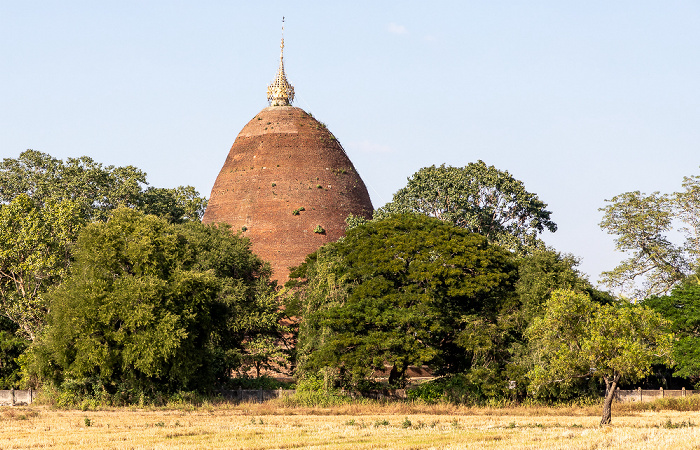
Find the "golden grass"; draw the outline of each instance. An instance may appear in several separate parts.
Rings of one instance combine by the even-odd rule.
[[[330,408],[286,408],[276,401],[263,404],[224,405],[201,407],[190,411],[158,409],[108,409],[96,411],[58,410],[40,406],[0,408],[0,449],[50,448],[57,449],[123,449],[127,448],[184,449],[208,448],[246,449],[302,448],[327,449],[351,448],[356,449],[582,449],[618,448],[623,449],[700,449],[700,412],[656,411],[634,411],[621,405],[613,413],[613,426],[598,428],[600,408],[462,408],[446,405],[414,405],[405,403],[365,405],[346,405]]]

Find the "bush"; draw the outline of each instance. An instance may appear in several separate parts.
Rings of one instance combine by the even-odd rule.
[[[295,395],[284,397],[283,402],[284,406],[294,407],[298,406],[305,407],[325,407],[336,406],[353,402],[354,400],[348,395],[334,389],[326,389],[324,378],[313,376],[309,376],[298,380]]]
[[[297,390],[294,395],[289,396],[285,396],[282,400],[283,405],[287,407],[323,407],[323,408],[342,405],[352,403],[356,403],[359,401],[353,399],[349,396],[336,391],[301,391]]]
[[[466,373],[446,376],[429,381],[407,391],[407,398],[415,400],[421,400],[427,403],[436,403],[442,401],[456,404],[477,405],[493,404],[509,400],[509,393],[505,383],[494,371],[484,368],[475,368]]]
[[[97,378],[81,379],[67,379],[59,386],[45,384],[42,388],[38,402],[64,409],[94,410],[99,408],[112,407],[137,406],[141,407],[148,406],[156,407],[189,408],[200,406],[212,398],[192,391],[178,391],[167,395],[158,391],[147,392],[124,385],[104,387]]]

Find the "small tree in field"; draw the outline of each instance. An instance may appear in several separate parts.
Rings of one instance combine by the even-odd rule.
[[[615,390],[622,378],[637,379],[649,374],[653,363],[661,362],[670,364],[673,335],[667,332],[668,322],[650,308],[628,305],[620,306],[596,304],[588,295],[568,290],[554,291],[547,303],[544,316],[534,320],[526,333],[532,347],[536,366],[528,374],[532,382],[531,388],[536,389],[544,384],[556,382],[571,383],[575,378],[590,377],[601,379],[606,383],[606,390],[601,425],[609,424],[611,420],[611,406]]]

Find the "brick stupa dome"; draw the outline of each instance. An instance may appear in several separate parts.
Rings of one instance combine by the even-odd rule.
[[[325,244],[335,241],[344,235],[346,226],[345,219],[351,214],[371,219],[373,208],[366,187],[340,144],[326,126],[301,109],[291,106],[294,96],[294,89],[286,79],[283,60],[284,41],[282,38],[279,68],[276,76],[266,92],[271,106],[264,109],[249,122],[238,135],[216,180],[202,222],[207,223],[227,223],[250,239],[253,252],[272,265],[273,278],[283,283],[288,279],[288,269],[303,262],[306,256]]]
[[[307,255],[315,251],[324,244],[335,241],[344,235],[346,225],[345,220],[350,214],[371,218],[373,208],[365,185],[340,144],[324,125],[300,108],[289,106],[272,106],[264,109],[245,126],[236,138],[212,189],[208,206],[203,218],[204,223],[226,222],[251,240],[253,253],[272,264],[273,278],[283,283],[288,279],[288,268],[301,264]]]

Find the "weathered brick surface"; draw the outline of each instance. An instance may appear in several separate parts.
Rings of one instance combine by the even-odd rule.
[[[250,238],[253,251],[272,265],[274,278],[283,283],[288,279],[288,268],[300,264],[307,255],[326,243],[337,240],[344,234],[346,217],[350,214],[371,217],[373,209],[366,187],[339,143],[325,126],[298,107],[266,107],[245,126],[236,139],[212,190],[208,206],[203,219],[204,223],[228,222],[235,230],[245,229],[244,235]],[[313,232],[318,226],[323,227],[324,233]]]

